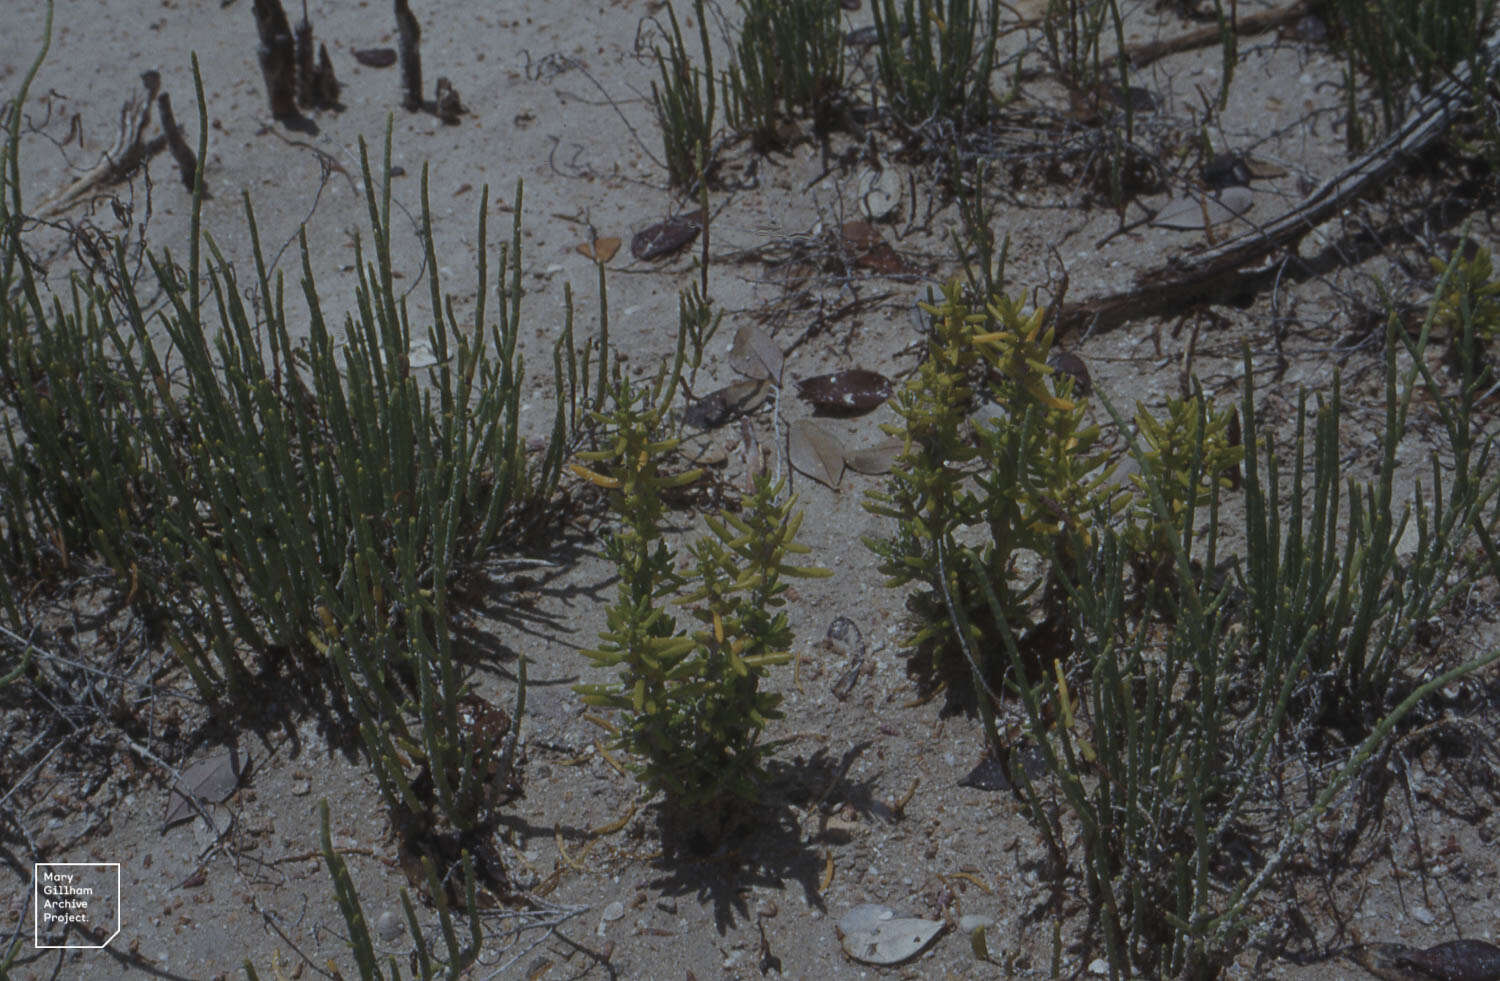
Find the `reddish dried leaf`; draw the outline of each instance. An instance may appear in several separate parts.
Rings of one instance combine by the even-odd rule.
[[[912,274],[916,270],[908,263],[887,243],[882,242],[857,258],[857,264],[884,275]]]
[[[495,786],[494,790],[509,789],[519,791],[518,775],[514,774],[500,774],[500,766],[512,725],[511,719],[505,710],[493,705],[479,695],[471,693],[460,697],[456,705],[459,730],[466,740],[468,749],[473,752],[473,764],[481,771],[486,781],[504,780],[510,786],[506,788]]]
[[[631,252],[638,260],[649,261],[667,257],[684,248],[696,238],[702,229],[703,215],[701,209],[688,214],[679,215],[653,225],[634,235],[631,242]]]
[[[850,250],[859,253],[864,253],[883,243],[883,238],[878,228],[868,221],[851,221],[844,224],[841,230],[844,241]]]
[[[352,54],[356,61],[363,65],[374,68],[386,68],[395,64],[397,60],[397,54],[395,49],[384,47],[379,48],[353,49]]]
[[[798,382],[798,394],[805,400],[811,403],[818,414],[846,416],[859,415],[873,410],[889,398],[893,391],[893,386],[889,379],[879,373],[863,369],[853,369],[804,379]]]
[[[783,367],[783,354],[779,346],[766,332],[752,324],[746,324],[737,332],[730,355],[730,364],[737,371],[753,379],[763,379],[779,383]]]
[[[845,466],[845,452],[841,441],[833,434],[812,420],[802,419],[790,424],[788,432],[788,454],[791,465],[799,471],[831,488],[837,488]]]

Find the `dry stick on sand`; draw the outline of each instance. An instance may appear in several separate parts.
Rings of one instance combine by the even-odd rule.
[[[270,110],[276,118],[297,117],[298,113],[296,101],[296,73],[297,59],[292,31],[280,0],[254,0],[253,11],[261,44],[257,53],[260,66],[267,86]]]
[[[1246,272],[1242,268],[1298,241],[1302,236],[1374,187],[1445,133],[1472,93],[1470,66],[1465,63],[1415,105],[1400,128],[1378,146],[1309,193],[1300,203],[1267,224],[1204,252],[1186,257],[1174,256],[1163,266],[1138,275],[1134,288],[1064,306],[1058,310],[1057,324],[1061,332],[1080,329],[1104,330],[1139,317],[1161,314],[1184,304],[1205,300],[1261,270]],[[1479,55],[1490,64],[1500,55],[1500,34],[1492,37]]]
[[[303,15],[295,29],[294,45],[295,51],[297,102],[304,108],[314,108],[317,104],[314,58],[313,29],[307,14],[305,1]]]
[[[315,62],[313,28],[307,13],[307,6],[304,0],[302,17],[298,22],[295,32],[295,48],[297,101],[302,108],[319,109],[330,109],[337,108],[339,89],[330,57],[324,44],[317,44],[318,57]]]
[[[420,26],[405,0],[393,0],[398,32],[398,51],[404,90],[403,107],[410,111],[417,111],[423,108],[421,64],[419,50]]]
[[[178,166],[184,185],[191,193],[194,189],[197,171],[197,162],[196,155],[188,145],[175,119],[168,94],[164,92],[157,97],[161,121],[167,144]]]
[[[314,71],[314,94],[317,105],[321,108],[335,109],[339,107],[338,101],[341,87],[335,76],[333,65],[325,44],[320,42],[318,64]]]

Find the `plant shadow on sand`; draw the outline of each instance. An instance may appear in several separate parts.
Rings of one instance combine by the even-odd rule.
[[[745,899],[758,889],[782,890],[789,881],[800,885],[805,906],[826,914],[823,894],[832,875],[832,861],[825,842],[836,840],[841,832],[829,827],[829,818],[841,808],[863,819],[896,820],[894,813],[873,794],[880,774],[853,781],[846,775],[851,764],[870,743],[861,743],[837,758],[821,747],[809,758],[771,759],[760,802],[713,814],[696,814],[691,822],[657,807],[655,817],[663,848],[656,863],[663,873],[645,883],[665,897],[693,896],[701,904],[712,904],[716,929],[722,936],[740,922],[777,915],[773,904],[751,911]],[[762,944],[762,970],[768,970],[769,946]]]

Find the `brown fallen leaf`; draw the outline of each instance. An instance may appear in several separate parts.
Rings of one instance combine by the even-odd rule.
[[[861,220],[846,222],[841,229],[844,242],[851,251],[858,253],[863,253],[883,243],[883,237],[879,229],[870,222]]]
[[[864,369],[851,369],[801,380],[797,383],[799,396],[812,404],[818,414],[845,416],[859,415],[871,411],[887,400],[893,392],[893,385],[884,375]]]
[[[783,354],[779,346],[765,331],[753,324],[747,324],[738,329],[729,358],[732,368],[750,378],[768,380],[779,384],[783,367]]]
[[[889,439],[868,448],[847,452],[845,456],[845,462],[848,468],[864,475],[877,475],[889,473],[894,467],[896,461],[903,449],[903,442],[898,439]]]
[[[791,423],[788,430],[788,454],[791,465],[800,472],[831,488],[838,488],[845,465],[845,450],[838,437],[811,419],[801,419]]]
[[[230,747],[219,753],[194,763],[181,772],[179,783],[171,790],[163,824],[164,829],[196,813],[190,797],[211,803],[219,803],[226,799],[237,789],[243,775],[236,749]]]
[[[1257,179],[1272,179],[1285,176],[1289,173],[1287,169],[1274,163],[1248,156],[1244,158],[1244,163],[1251,177]]]
[[[617,237],[599,237],[590,242],[584,242],[576,245],[576,251],[592,261],[607,263],[617,254],[621,244],[621,239]]]
[[[874,247],[856,258],[856,264],[884,275],[903,275],[916,273],[916,269],[897,253],[892,246],[885,242],[881,242]]]
[[[668,257],[690,244],[701,232],[704,216],[700,209],[687,214],[678,215],[648,227],[632,237],[631,251],[637,260],[650,261]]]

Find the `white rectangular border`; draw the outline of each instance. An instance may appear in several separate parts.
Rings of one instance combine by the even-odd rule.
[[[39,862],[33,864],[33,945],[35,949],[102,949],[110,944],[121,932],[123,924],[123,901],[121,891],[121,862]],[[114,868],[116,883],[116,924],[114,932],[101,943],[93,944],[74,944],[46,945],[40,944],[40,871],[41,867],[54,868]]]

